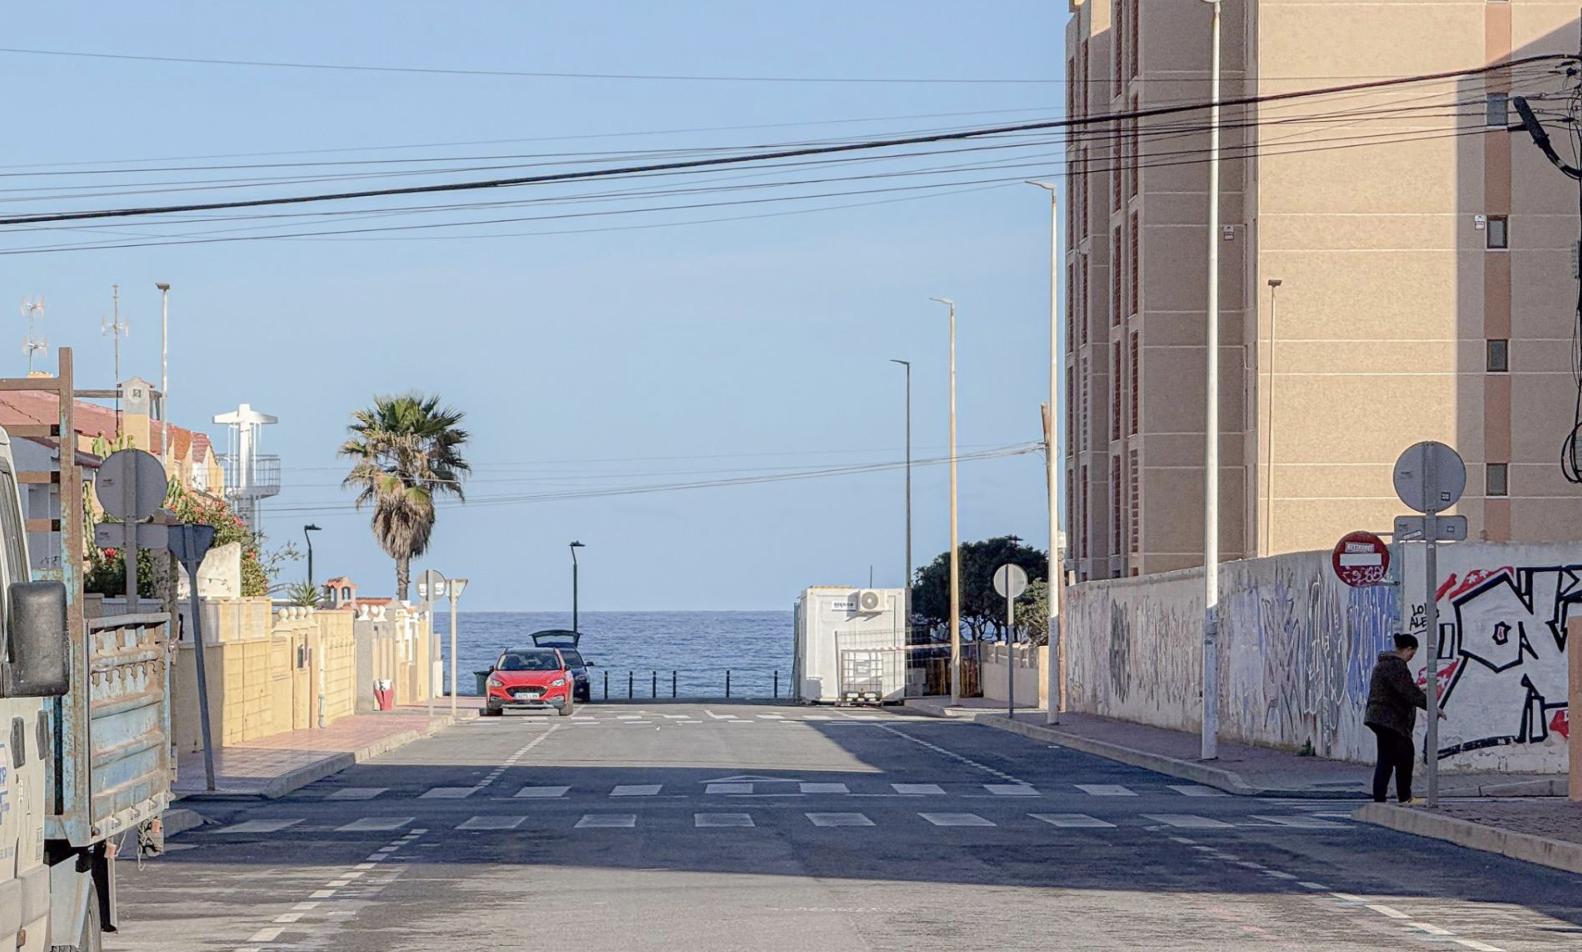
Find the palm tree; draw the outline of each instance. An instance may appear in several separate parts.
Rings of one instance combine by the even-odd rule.
[[[397,598],[404,601],[408,595],[411,559],[426,552],[436,519],[435,495],[449,493],[464,501],[463,480],[471,471],[460,452],[470,435],[458,426],[465,413],[442,405],[438,395],[426,396],[414,392],[395,396],[375,396],[373,406],[356,411],[338,455],[352,459],[353,465],[342,486],[358,488],[357,507],[372,506],[371,527],[379,545],[396,563]]]

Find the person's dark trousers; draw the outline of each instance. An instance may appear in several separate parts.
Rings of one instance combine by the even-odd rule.
[[[1369,725],[1377,736],[1378,754],[1373,782],[1373,798],[1375,802],[1386,802],[1392,772],[1395,776],[1398,800],[1404,804],[1412,798],[1412,777],[1415,753],[1411,738],[1389,729]]]

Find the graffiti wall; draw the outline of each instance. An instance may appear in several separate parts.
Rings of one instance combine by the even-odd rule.
[[[1300,553],[1227,564],[1221,568],[1220,723],[1225,739],[1293,749],[1309,746],[1320,756],[1367,762],[1374,757],[1375,739],[1362,720],[1372,666],[1398,630],[1413,630],[1425,647],[1416,660],[1421,680],[1428,670],[1424,563],[1421,546],[1405,546],[1398,570],[1405,585],[1354,590],[1334,578],[1327,552]],[[1547,772],[1565,770],[1566,704],[1565,620],[1582,600],[1582,547],[1467,543],[1439,548],[1438,606],[1442,645],[1437,664],[1446,715],[1441,727],[1440,759],[1444,768]],[[1192,732],[1200,728],[1203,582],[1200,569],[1148,577],[1088,583],[1069,589],[1066,620],[1071,703],[1076,710]]]

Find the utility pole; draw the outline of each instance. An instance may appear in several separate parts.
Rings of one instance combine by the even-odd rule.
[[[573,632],[579,632],[578,577],[577,548],[586,547],[579,541],[573,541],[569,545],[573,562],[573,610],[572,614]]]
[[[115,405],[116,437],[121,437],[121,379],[119,355],[120,338],[128,333],[130,327],[119,320],[119,302],[118,285],[112,285],[113,311],[113,320],[107,324],[101,317],[101,334],[113,337],[114,367],[114,380],[116,391]]]
[[[1267,433],[1266,444],[1264,528],[1264,556],[1273,555],[1272,508],[1274,485],[1273,450],[1273,435],[1275,427],[1274,400],[1275,348],[1277,337],[1277,292],[1283,281],[1278,278],[1270,278],[1267,282],[1270,292],[1270,329],[1268,345],[1268,412],[1264,422]]]
[[[950,535],[950,561],[949,584],[951,664],[951,700],[953,704],[960,700],[962,687],[960,620],[959,544],[956,409],[955,301],[943,298],[929,299],[945,305],[949,308],[949,333],[950,347],[949,368],[950,414],[949,437]]]
[[[168,296],[171,285],[166,282],[156,282],[156,287],[162,295],[161,352],[160,408],[161,430],[161,460],[168,474],[170,454],[169,441],[168,388]],[[311,568],[308,576],[311,584]]]
[[[1219,557],[1219,406],[1219,220],[1221,0],[1204,0],[1212,5],[1212,31],[1210,65],[1210,93],[1208,191],[1208,249],[1206,347],[1204,554],[1205,590],[1202,665],[1201,759],[1217,759],[1218,697],[1218,634],[1219,624],[1218,585]]]
[[[891,362],[903,366],[905,373],[905,455],[906,462],[905,483],[905,575],[903,601],[904,621],[907,643],[910,643],[910,636],[912,593],[912,497],[911,424],[911,409],[910,362],[892,358]]]
[[[1046,713],[1046,723],[1059,723],[1058,715],[1065,705],[1065,689],[1064,644],[1060,627],[1059,609],[1064,589],[1065,575],[1059,551],[1058,504],[1059,463],[1057,455],[1057,435],[1059,399],[1059,347],[1058,276],[1060,272],[1058,205],[1056,186],[1049,182],[1031,181],[1027,183],[1047,190],[1050,198],[1050,254],[1049,331],[1049,398],[1044,426],[1049,544],[1049,555],[1046,586],[1049,663],[1053,685]]]

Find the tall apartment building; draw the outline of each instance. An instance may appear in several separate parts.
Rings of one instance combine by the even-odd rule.
[[[1434,438],[1455,447],[1467,462],[1469,482],[1458,511],[1469,518],[1470,537],[1509,542],[1576,539],[1582,531],[1582,488],[1564,480],[1558,460],[1578,399],[1572,368],[1578,290],[1569,262],[1579,226],[1577,186],[1546,161],[1519,124],[1510,97],[1541,95],[1558,146],[1569,136],[1557,117],[1576,81],[1560,75],[1564,63],[1507,67],[1482,75],[1230,107],[1222,115],[1220,274],[1221,555],[1225,560],[1329,546],[1351,529],[1388,532],[1403,507],[1392,492],[1392,463],[1411,442]],[[1202,564],[1207,236],[1207,110],[1085,126],[1070,137],[1066,210],[1066,515],[1071,569],[1079,580],[1167,571]],[[1577,6],[1543,0],[1425,0],[1387,4],[1361,0],[1224,0],[1222,27],[1222,101],[1463,69],[1578,49]],[[1069,115],[1090,117],[1208,99],[1211,5],[1196,0],[1072,0],[1065,48]]]

